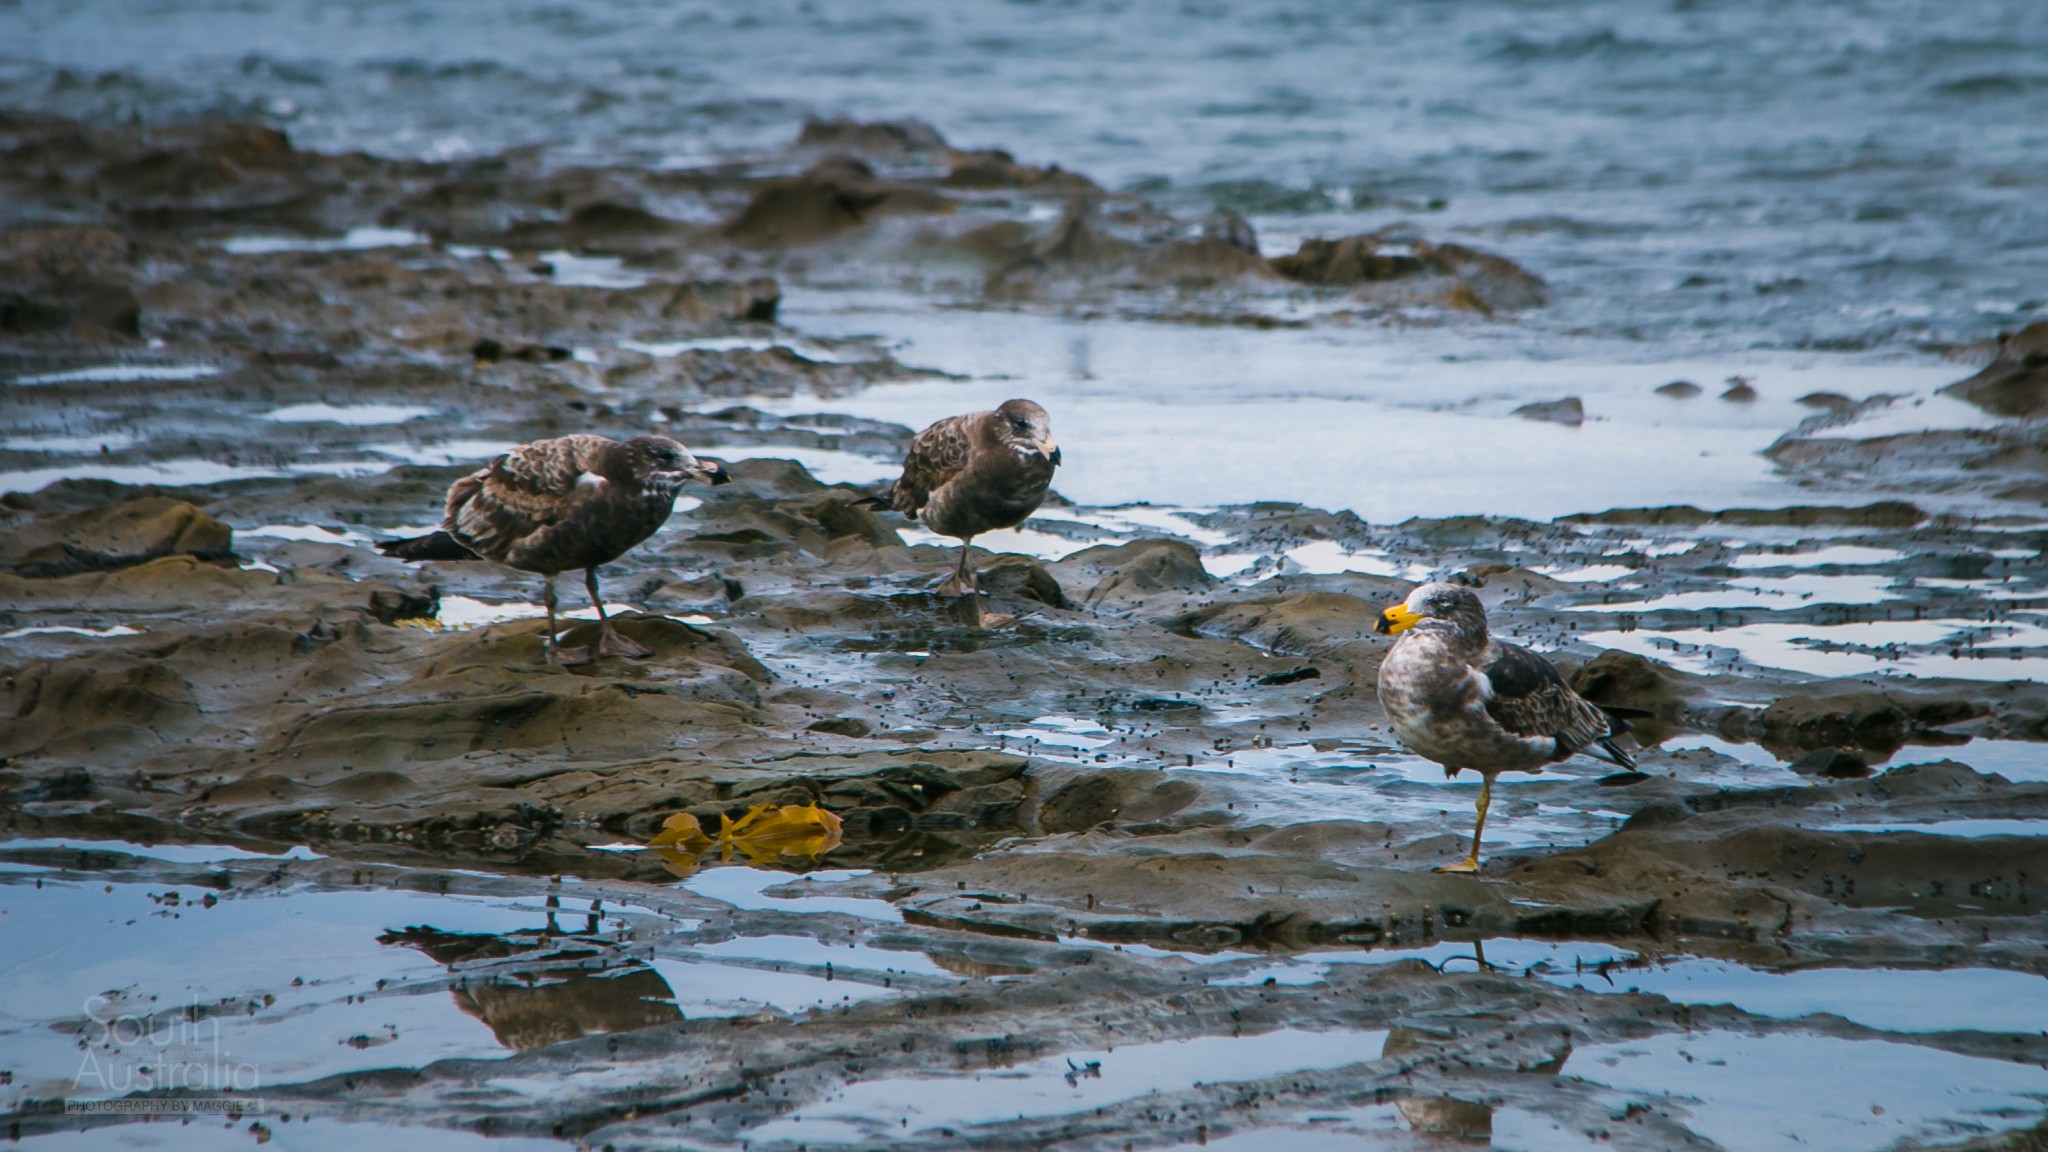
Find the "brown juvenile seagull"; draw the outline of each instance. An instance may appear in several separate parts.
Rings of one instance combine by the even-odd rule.
[[[1034,401],[1012,398],[994,410],[950,417],[936,422],[917,435],[909,448],[901,476],[872,501],[923,522],[932,532],[962,540],[959,569],[938,588],[941,595],[972,597],[977,625],[1001,623],[1009,617],[982,614],[978,579],[968,564],[972,538],[987,531],[1016,527],[1041,505],[1062,455],[1050,434],[1048,413]]]
[[[1428,583],[1413,590],[1405,602],[1383,610],[1375,631],[1400,635],[1380,667],[1377,694],[1397,736],[1413,751],[1444,766],[1447,777],[1471,768],[1483,776],[1471,851],[1466,860],[1436,869],[1445,872],[1477,872],[1480,866],[1480,843],[1495,775],[1504,771],[1540,772],[1544,766],[1583,751],[1632,770],[1635,763],[1613,740],[1628,729],[1626,722],[1576,694],[1549,660],[1518,646],[1490,639],[1484,606],[1470,589],[1447,583]]]
[[[562,648],[557,645],[555,575],[580,567],[601,624],[599,651],[605,655],[644,657],[651,651],[616,632],[605,614],[596,570],[650,537],[671,515],[675,498],[687,479],[714,485],[730,482],[730,475],[717,463],[697,460],[679,441],[651,434],[619,442],[601,436],[582,434],[536,441],[515,448],[450,486],[440,529],[425,536],[380,543],[383,553],[406,560],[490,560],[546,576],[547,659],[560,665],[588,662],[588,647]]]

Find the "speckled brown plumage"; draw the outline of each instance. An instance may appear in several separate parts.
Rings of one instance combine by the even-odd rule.
[[[1583,751],[1598,755],[1628,769],[1634,762],[1614,741],[1628,726],[1577,694],[1548,660],[1524,648],[1491,639],[1483,606],[1471,589],[1437,582],[1416,588],[1404,603],[1383,611],[1377,630],[1401,634],[1379,669],[1377,694],[1396,734],[1409,749],[1444,766],[1448,776],[1470,768],[1483,777],[1471,856],[1456,870],[1475,870],[1493,777],[1503,771],[1534,771]]]
[[[1012,399],[993,410],[945,418],[926,428],[912,441],[900,477],[876,498],[878,503],[924,523],[931,531],[962,540],[960,567],[942,590],[973,595],[979,614],[979,596],[967,561],[972,539],[981,533],[1018,526],[1042,504],[1062,455],[1050,435],[1049,417],[1043,408],[1030,400]]]
[[[553,576],[580,567],[600,617],[603,652],[646,656],[646,650],[616,634],[605,615],[595,570],[652,536],[670,516],[677,493],[689,478],[717,485],[730,479],[718,464],[699,461],[682,444],[663,436],[640,436],[620,443],[601,436],[582,434],[533,442],[513,449],[450,486],[439,532],[380,545],[385,554],[412,560],[488,559],[545,576],[551,660],[574,663],[581,652],[554,648],[556,603]]]

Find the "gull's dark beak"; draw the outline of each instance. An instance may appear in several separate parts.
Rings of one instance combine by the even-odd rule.
[[[1421,614],[1411,611],[1404,603],[1388,607],[1381,613],[1375,623],[1375,633],[1391,635],[1406,631],[1424,618]]]
[[[699,460],[696,468],[690,470],[690,474],[708,485],[715,486],[732,482],[731,474],[721,465],[715,461]]]
[[[1035,442],[1035,448],[1057,468],[1062,462],[1062,455],[1056,443],[1052,439],[1048,438],[1041,441]]]

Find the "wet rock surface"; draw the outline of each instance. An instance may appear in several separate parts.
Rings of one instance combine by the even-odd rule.
[[[112,129],[19,115],[2,119],[7,425],[0,535],[0,876],[33,929],[117,956],[166,941],[203,961],[212,923],[306,914],[358,949],[326,975],[225,970],[192,983],[208,1014],[259,1022],[233,1042],[265,1053],[264,1099],[295,1120],[410,1123],[611,1148],[864,1145],[1144,1147],[1334,1132],[1394,1147],[1552,1129],[1614,1147],[1739,1146],[1698,1102],[1711,1086],[1654,1071],[1666,1044],[1755,1053],[1775,1075],[1804,1048],[1892,1052],[1932,1083],[2048,1062],[2048,1017],[2031,982],[2004,1023],[1969,1014],[1979,990],[2040,976],[2048,820],[2048,582],[2031,482],[2033,328],[1960,392],[1998,418],[1985,429],[1834,441],[1825,403],[1771,457],[1816,485],[1938,458],[1925,489],[1995,488],[2010,515],[1960,516],[1900,500],[1751,509],[1621,508],[1550,523],[1477,516],[1384,524],[1292,504],[1100,509],[1051,500],[1023,534],[974,555],[1001,630],[934,594],[957,554],[821,476],[838,461],[900,459],[908,425],[800,410],[805,401],[936,375],[871,340],[812,338],[781,317],[784,285],[893,277],[973,284],[986,303],[1255,324],[1301,292],[1345,309],[1424,307],[1483,316],[1542,304],[1542,281],[1494,255],[1405,235],[1320,239],[1268,261],[1242,221],[1185,222],[1073,173],[951,147],[922,123],[816,122],[772,161],[705,171],[546,169],[518,154],[446,164],[298,152],[282,134],[236,125]],[[397,563],[369,545],[434,523],[447,484],[504,446],[542,436],[652,428],[730,463],[734,484],[693,491],[663,532],[604,571],[618,629],[652,656],[545,666],[535,577],[481,565]],[[1474,787],[1401,749],[1376,705],[1377,612],[1425,576],[1473,585],[1502,635],[1555,655],[1588,697],[1641,712],[1639,778],[1584,761],[1501,784],[1482,877],[1431,873],[1463,854]],[[676,812],[712,828],[759,805],[814,805],[845,821],[836,848],[768,871],[641,850]],[[133,1063],[67,1003],[13,1012],[22,1057],[0,1089],[11,1133],[54,1133],[80,1047]],[[1849,997],[1772,998],[1814,972],[1879,981],[1946,1020],[1910,1027]],[[1879,1135],[1952,1145],[2039,1119],[1991,1094],[1961,1122],[1940,1111]],[[1522,413],[1571,427],[1586,417],[1573,398]],[[1180,1080],[1158,1070],[1190,1044],[1210,1055]],[[120,910],[71,919],[42,891]],[[562,642],[595,640],[588,610]]]

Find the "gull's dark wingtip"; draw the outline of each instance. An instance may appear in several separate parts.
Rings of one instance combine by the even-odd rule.
[[[444,529],[426,535],[378,542],[377,547],[384,555],[410,561],[442,560],[447,561],[471,561],[480,559],[478,554],[455,539]]]

